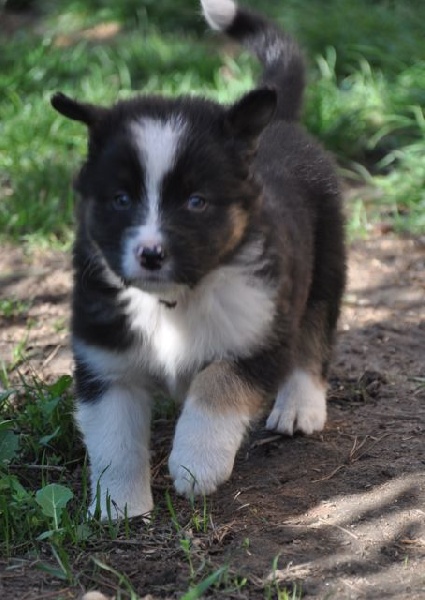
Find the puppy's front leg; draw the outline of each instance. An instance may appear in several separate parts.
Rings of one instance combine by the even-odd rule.
[[[134,387],[114,383],[98,398],[92,401],[81,398],[77,401],[76,420],[83,434],[88,451],[91,470],[91,513],[96,509],[96,493],[100,491],[99,499],[102,519],[108,518],[107,497],[110,497],[112,517],[117,518],[123,517],[125,513],[129,516],[142,515],[152,510],[153,504],[150,483],[149,448],[151,403],[148,395]]]
[[[169,460],[169,467],[177,492],[183,495],[200,494],[208,494],[214,492],[220,484],[230,478],[236,453],[240,446],[250,421],[258,411],[262,402],[262,394],[247,383],[230,362],[218,361],[210,365],[197,375],[191,386],[176,428],[174,443]]]

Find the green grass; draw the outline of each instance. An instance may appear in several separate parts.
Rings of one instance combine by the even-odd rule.
[[[136,92],[201,93],[229,102],[251,86],[256,69],[245,55],[235,59],[223,56],[218,42],[206,29],[199,16],[196,0],[165,1],[142,0],[117,3],[110,0],[68,1],[55,8],[52,3],[38,2],[41,11],[36,23],[3,40],[0,58],[0,88],[6,92],[0,98],[0,228],[3,239],[68,244],[71,238],[73,199],[70,183],[85,150],[85,133],[80,125],[69,122],[54,113],[49,104],[50,94],[58,89],[89,101],[107,103]],[[308,57],[309,82],[304,120],[307,126],[337,157],[344,175],[377,188],[376,201],[368,216],[378,219],[389,215],[395,226],[418,232],[424,229],[424,175],[421,157],[425,145],[422,108],[425,104],[425,51],[422,26],[425,16],[425,4],[395,0],[366,1],[332,0],[324,5],[323,0],[315,0],[306,4],[288,0],[283,8],[270,0],[263,7],[301,40]],[[80,31],[107,21],[118,22],[120,30],[116,36],[100,41],[82,39]],[[68,45],[63,45],[63,36],[69,36]]]

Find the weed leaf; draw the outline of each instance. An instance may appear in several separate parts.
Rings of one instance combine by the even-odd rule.
[[[58,528],[61,518],[62,511],[73,497],[73,493],[69,488],[59,484],[50,484],[37,491],[36,496],[36,501],[41,508],[44,515],[53,518],[55,523],[55,527]]]
[[[68,375],[63,375],[57,379],[54,383],[48,386],[49,393],[53,396],[62,396],[70,387],[72,383],[72,377]]]
[[[59,532],[64,531],[62,530],[48,530],[36,537],[37,541],[42,541],[53,538],[57,538]]]
[[[55,438],[60,432],[60,427],[58,426],[52,434],[47,435],[40,438],[39,443],[42,446],[47,446],[51,440]]]
[[[12,426],[11,422],[5,421],[0,424],[0,464],[11,461],[16,455],[18,450],[19,444],[19,436],[12,431],[8,428]]]
[[[35,565],[35,567],[39,570],[47,573],[53,577],[57,578],[61,580],[67,580],[67,576],[63,571],[63,570],[52,567],[49,565],[44,563],[40,563]]]

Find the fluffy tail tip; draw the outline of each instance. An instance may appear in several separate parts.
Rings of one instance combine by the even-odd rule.
[[[233,0],[201,0],[202,7],[205,19],[211,28],[215,30],[225,30],[233,23],[237,10],[237,6]]]

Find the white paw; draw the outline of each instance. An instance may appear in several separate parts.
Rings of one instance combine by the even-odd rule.
[[[173,449],[169,458],[169,468],[177,493],[186,496],[210,494],[216,490],[218,486],[229,478],[232,472],[236,453],[241,443],[248,424],[248,419],[240,415],[230,414],[220,415],[193,405],[184,408],[177,425]]]
[[[172,451],[169,460],[169,467],[170,473],[174,481],[175,488],[178,494],[188,497],[195,495],[205,495],[213,493],[221,483],[225,482],[230,476],[232,472],[234,463],[234,454],[226,455],[217,448],[211,448],[207,449],[203,452],[194,451],[189,448],[178,448]]]
[[[136,487],[128,486],[127,493],[122,489],[120,491],[109,493],[106,488],[102,486],[99,499],[97,498],[96,491],[93,491],[93,500],[90,505],[88,511],[91,516],[95,515],[99,507],[100,509],[100,518],[102,521],[117,520],[127,517],[145,516],[147,519],[154,507],[152,495],[150,489],[144,493],[142,491],[136,492]]]
[[[306,371],[296,370],[279,390],[274,407],[266,423],[266,428],[283,434],[292,435],[295,430],[307,434],[322,430],[326,421],[326,388]]]

